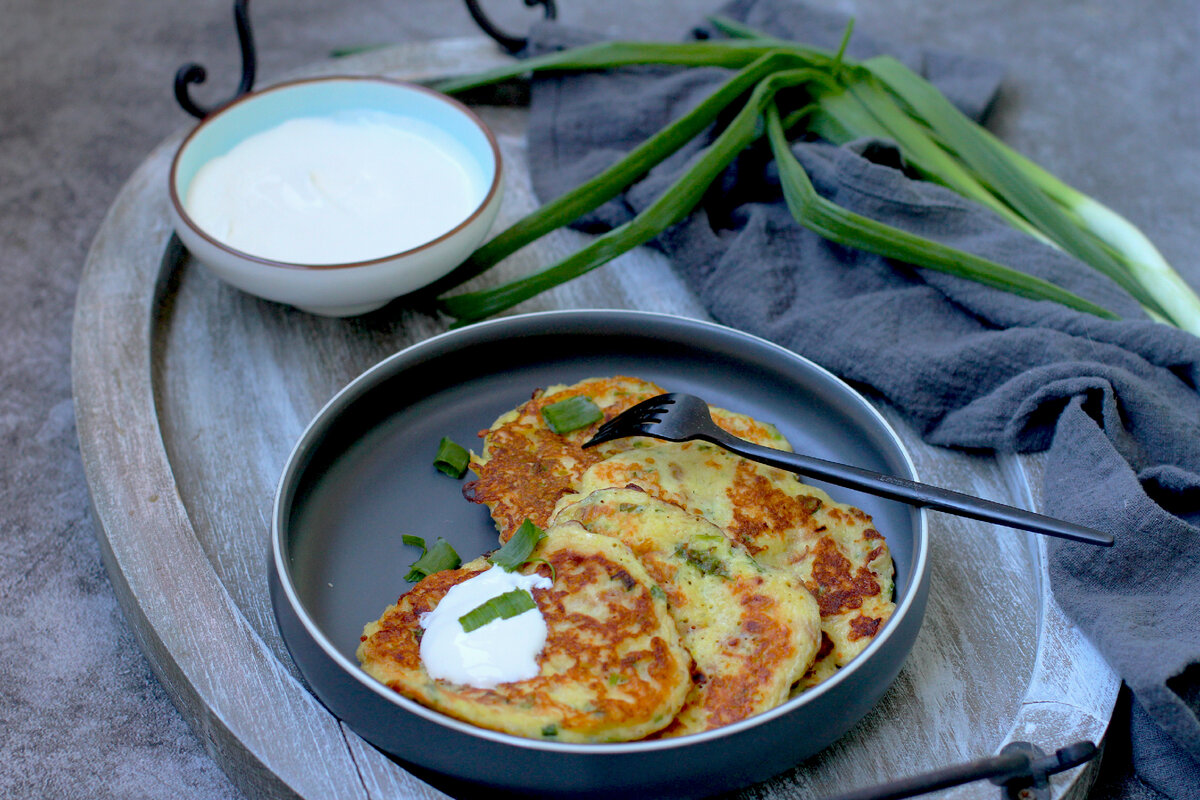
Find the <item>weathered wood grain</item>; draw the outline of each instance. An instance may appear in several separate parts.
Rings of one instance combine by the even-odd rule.
[[[116,200],[89,254],[76,309],[73,358],[78,430],[105,562],[124,609],[158,677],[221,765],[251,797],[428,798],[444,796],[370,747],[325,711],[305,689],[275,628],[265,580],[270,510],[282,464],[309,420],[342,385],[388,354],[445,329],[447,320],[399,304],[350,321],[318,318],[242,294],[222,284],[173,245],[166,210],[166,174],[177,136],[152,153]],[[1119,684],[1088,643],[1070,626],[1048,592],[1044,545],[1037,537],[935,514],[931,522],[932,589],[924,627],[900,677],[875,710],[846,737],[793,771],[743,793],[746,798],[809,798],[994,753],[1010,740],[1023,738],[1049,750],[1081,738],[1101,739]],[[703,317],[704,311],[660,255],[642,249],[514,310],[619,306]],[[923,479],[1001,501],[1037,507],[1038,460],[984,458],[928,448],[888,409],[882,408],[907,442]],[[472,39],[400,47],[316,66],[310,72],[425,76],[474,70],[502,59],[488,42]],[[499,135],[507,168],[507,194],[496,230],[534,206],[524,158],[524,112],[517,107],[480,110]],[[580,233],[558,232],[475,280],[478,285],[496,283],[567,254],[584,239]],[[1082,797],[1088,782],[1079,769],[1055,779],[1056,797]],[[996,787],[983,783],[945,793],[956,800],[996,797]]]

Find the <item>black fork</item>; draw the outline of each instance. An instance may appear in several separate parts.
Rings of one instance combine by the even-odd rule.
[[[1113,546],[1113,537],[1109,534],[1080,525],[942,488],[805,455],[772,449],[735,437],[713,423],[706,401],[689,394],[669,393],[639,403],[601,426],[594,437],[584,444],[585,448],[616,439],[632,436],[645,436],[675,442],[698,440],[707,441],[744,458],[802,475],[890,499],[978,520],[1101,546]]]

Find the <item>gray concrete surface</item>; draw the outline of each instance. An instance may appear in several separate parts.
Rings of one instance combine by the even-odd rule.
[[[154,145],[190,121],[171,99],[170,77],[183,60],[201,61],[213,76],[200,97],[216,100],[236,85],[237,56],[226,0],[94,0],[86,4],[46,0],[0,0],[0,323],[4,344],[0,351],[0,435],[5,449],[0,464],[0,796],[19,798],[231,798],[240,796],[180,718],[151,674],[114,600],[98,556],[75,439],[69,369],[69,347],[74,295],[89,243],[116,191]],[[861,28],[896,39],[990,56],[1006,63],[1010,73],[991,126],[1011,143],[1135,220],[1194,285],[1200,285],[1197,233],[1200,228],[1200,13],[1193,0],[1028,2],[1021,0],[812,0],[857,15]],[[339,46],[406,41],[476,33],[458,0],[364,0],[348,4],[293,0],[256,4],[253,10],[260,51],[260,80],[266,82]],[[715,3],[702,0],[560,0],[562,19],[620,35],[675,38]],[[1123,744],[1117,740],[1097,798],[1151,797],[1144,789],[1120,782]],[[487,6],[515,30],[532,17],[517,0],[492,0]]]

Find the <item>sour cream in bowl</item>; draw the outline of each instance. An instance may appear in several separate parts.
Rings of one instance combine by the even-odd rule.
[[[463,261],[484,240],[499,208],[502,192],[502,162],[494,135],[474,113],[454,99],[420,86],[384,78],[338,77],[295,81],[248,94],[205,119],[183,141],[172,164],[169,183],[170,208],[177,234],[191,253],[223,280],[252,294],[328,317],[363,314],[439,279]]]

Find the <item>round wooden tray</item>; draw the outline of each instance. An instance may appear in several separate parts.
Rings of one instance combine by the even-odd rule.
[[[246,793],[255,797],[356,798],[445,797],[441,790],[404,770],[356,736],[314,700],[293,666],[275,626],[266,580],[270,507],[285,458],[310,419],[339,388],[387,354],[446,329],[446,320],[396,304],[369,316],[346,320],[322,319],[247,296],[221,283],[188,256],[172,235],[167,213],[166,174],[182,132],[155,149],[122,190],[92,245],[79,289],[73,337],[72,373],[80,444],[105,564],[122,606],[158,678],[215,759]],[[743,793],[745,797],[815,798],[993,754],[1010,741],[1026,740],[1048,751],[1081,739],[1103,738],[1120,681],[1064,616],[1049,592],[1044,541],[1035,536],[936,514],[931,517],[932,584],[925,624],[899,678],[875,710],[840,741],[789,772]],[[704,311],[660,255],[643,249],[516,309],[603,307],[644,309],[704,318]],[[887,407],[880,408],[905,439],[924,480],[1015,505],[1038,507],[1039,458],[984,458],[928,447]],[[397,47],[316,66],[303,74],[385,74],[416,79],[479,70],[505,60],[488,39],[463,39]],[[497,231],[535,206],[525,160],[525,108],[491,106],[478,109],[500,138],[509,182]],[[567,254],[585,237],[562,230],[477,279],[478,286],[496,283]],[[1084,797],[1096,762],[1053,778],[1054,797]],[[996,798],[998,789],[985,781],[946,791],[942,798]]]

